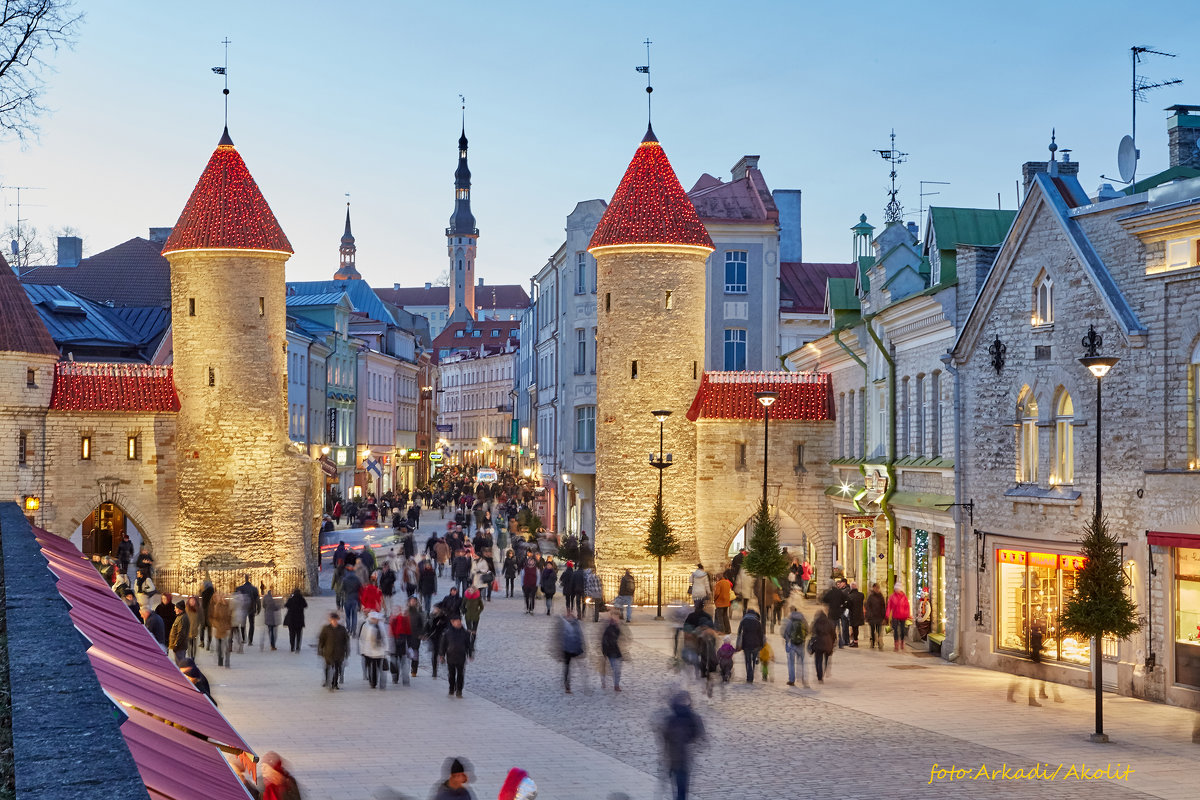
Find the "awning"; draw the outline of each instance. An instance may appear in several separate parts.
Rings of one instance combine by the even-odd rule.
[[[120,728],[131,751],[143,780],[152,797],[162,797],[174,800],[245,800],[250,796],[227,761],[214,746],[205,741],[141,713],[133,712]]]
[[[1200,549],[1200,534],[1193,534],[1157,531],[1147,531],[1148,544],[1166,547],[1189,548]]]

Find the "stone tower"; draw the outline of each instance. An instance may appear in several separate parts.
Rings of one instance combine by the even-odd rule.
[[[647,455],[658,448],[658,425],[650,412],[661,409],[673,411],[665,426],[664,451],[673,453],[675,464],[664,472],[663,496],[670,523],[683,546],[678,558],[682,564],[696,559],[696,426],[685,417],[700,384],[705,350],[705,261],[714,248],[708,233],[685,193],[652,129],[648,129],[590,242],[589,251],[597,260],[597,291],[596,556],[609,564],[645,563],[649,558],[642,549],[658,486],[657,471],[649,465]]]
[[[340,258],[340,265],[334,276],[334,280],[361,280],[361,276],[355,266],[356,249],[355,240],[351,230],[350,211],[350,204],[347,203],[345,226],[345,230],[340,242],[339,250]]]
[[[468,143],[464,126],[458,143],[459,157],[458,166],[455,172],[455,206],[446,231],[449,259],[450,287],[448,311],[450,322],[462,321],[475,318],[475,294],[474,264],[479,233],[470,206],[470,196],[471,176],[467,161]]]
[[[284,267],[293,250],[226,130],[162,250],[171,270],[174,375],[180,403],[177,423],[179,518],[178,552],[168,555],[177,566],[211,576],[218,589],[230,589],[246,572],[283,592],[312,585],[317,525],[320,511],[315,464],[289,445],[286,408],[286,319]]]

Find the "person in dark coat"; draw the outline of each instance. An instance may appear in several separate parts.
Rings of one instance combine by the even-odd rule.
[[[163,623],[162,618],[148,607],[143,607],[140,612],[144,625],[158,643],[165,649],[167,642],[167,632]]]
[[[465,667],[467,660],[472,657],[471,652],[471,634],[463,625],[463,619],[456,615],[450,617],[450,625],[444,632],[440,645],[440,655],[448,670],[449,686],[449,695],[462,698]]]
[[[421,595],[426,617],[431,613],[433,596],[437,591],[437,575],[431,562],[427,560],[422,560],[418,576],[417,592]]]
[[[299,588],[296,588],[284,604],[286,610],[283,621],[284,626],[289,629],[290,652],[301,652],[302,632],[305,625],[305,611],[307,603]]]
[[[567,608],[573,610],[576,608],[574,583],[575,566],[573,561],[568,560],[563,570],[558,579]]]
[[[536,560],[531,556],[527,556],[522,567],[522,586],[525,603],[525,613],[531,616],[534,612],[539,576]]]
[[[513,550],[509,549],[506,554],[502,567],[502,571],[505,579],[505,597],[510,598],[514,596],[515,579],[518,571],[518,562]]]
[[[850,632],[850,647],[855,648],[859,647],[858,641],[860,628],[864,623],[865,619],[864,602],[864,594],[858,589],[857,582],[852,581],[849,585],[849,589],[847,593],[848,621]]]
[[[425,625],[425,618],[419,601],[415,597],[409,598],[407,610],[401,613],[408,613],[410,633],[407,642],[408,652],[411,668],[411,677],[416,677],[418,671],[421,640]]]
[[[183,600],[176,602],[176,617],[168,637],[168,649],[173,655],[178,665],[187,655],[189,635],[189,621],[185,609],[185,604]]]
[[[472,560],[463,550],[459,550],[452,563],[451,568],[451,576],[458,586],[460,595],[470,586],[472,571]]]
[[[121,542],[119,543],[117,551],[117,558],[121,574],[127,574],[129,566],[133,558],[134,552],[133,544],[130,540],[127,533],[123,533]]]
[[[179,665],[180,670],[188,679],[197,690],[208,697],[215,707],[217,704],[211,693],[210,685],[206,677],[199,669],[191,657],[185,657]]]
[[[762,624],[755,607],[751,606],[744,614],[738,628],[736,650],[743,651],[746,670],[746,683],[753,683],[755,670],[760,652],[765,641],[764,632]]]
[[[214,585],[210,579],[206,578],[203,583],[203,587],[200,596],[201,623],[198,640],[200,646],[205,647],[206,650],[211,649],[212,641],[212,627],[209,620],[209,611],[215,591]]]
[[[541,568],[540,587],[545,599],[546,607],[546,614],[551,615],[553,607],[553,599],[556,591],[557,577],[557,570],[552,559],[547,559],[545,567]]]
[[[581,566],[574,571],[572,592],[576,607],[576,617],[583,618],[585,599],[587,595],[587,571]]]
[[[176,613],[175,606],[173,605],[171,595],[165,593],[160,596],[161,600],[157,607],[153,610],[163,621],[165,631],[169,632],[174,624]]]
[[[835,582],[821,597],[821,602],[826,605],[828,616],[838,632],[837,645],[840,648],[849,644],[849,619],[847,613],[848,604],[847,597],[848,588],[846,582],[843,578],[838,578]]]
[[[878,583],[873,583],[865,600],[865,620],[869,627],[871,639],[871,648],[883,649],[883,636],[882,629],[886,614],[886,602]]]
[[[432,677],[437,679],[437,670],[441,655],[441,643],[445,632],[449,625],[448,618],[443,614],[441,604],[435,604],[425,623],[424,636],[430,643]]]
[[[823,683],[823,678],[829,667],[830,660],[838,635],[836,627],[824,610],[817,610],[811,627],[810,640],[818,682]]]
[[[706,736],[704,726],[699,716],[692,710],[690,694],[681,691],[671,698],[668,712],[658,725],[658,732],[663,744],[663,751],[668,775],[675,787],[675,797],[681,799],[687,797],[689,782],[693,759],[693,751],[696,744],[705,740]]]
[[[463,599],[457,587],[451,587],[448,595],[441,600],[439,604],[442,608],[443,613],[450,618],[461,615]]]
[[[343,669],[344,663],[349,653],[350,645],[349,635],[345,627],[340,624],[340,615],[336,612],[330,612],[329,621],[322,629],[318,638],[318,654],[322,656],[325,665],[323,686],[329,685],[330,691],[339,689],[343,676]]]

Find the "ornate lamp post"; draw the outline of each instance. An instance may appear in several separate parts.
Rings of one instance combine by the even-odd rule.
[[[769,446],[768,437],[770,408],[778,397],[778,392],[772,391],[761,391],[754,394],[756,398],[764,408],[764,447],[763,470],[762,503],[765,508],[767,504],[767,486]]]
[[[658,421],[660,428],[660,440],[657,458],[651,453],[649,459],[650,465],[658,470],[658,507],[662,509],[663,483],[663,471],[671,466],[673,462],[673,457],[671,453],[663,454],[664,428],[666,419],[673,413],[669,410],[658,410],[650,413]],[[658,558],[657,605],[657,612],[656,619],[662,619],[662,559],[661,554]]]
[[[1102,444],[1102,380],[1120,358],[1097,355],[1102,344],[1102,336],[1096,333],[1094,326],[1089,325],[1088,334],[1082,340],[1082,344],[1085,349],[1085,356],[1078,359],[1080,363],[1088,369],[1096,379],[1096,433],[1095,456],[1095,478],[1096,482],[1093,526],[1098,528],[1102,520],[1101,466]],[[1108,738],[1103,731],[1103,682],[1102,678],[1103,666],[1103,655],[1101,651],[1101,637],[1096,637],[1093,642],[1093,656],[1096,664],[1095,677],[1095,708],[1096,728],[1091,740],[1098,742],[1107,742]]]

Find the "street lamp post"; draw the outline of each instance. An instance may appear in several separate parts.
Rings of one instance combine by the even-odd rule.
[[[658,410],[652,412],[653,417],[657,420],[660,426],[660,440],[657,458],[651,453],[649,461],[650,465],[658,470],[658,507],[662,509],[663,481],[663,471],[674,463],[672,454],[663,454],[665,420],[672,414],[671,410]],[[662,619],[662,556],[658,556],[657,606],[657,612],[656,619]]]
[[[770,408],[778,398],[778,391],[760,391],[755,393],[755,397],[764,409],[764,445],[763,468],[762,501],[762,513],[767,515],[768,466],[769,450],[769,428]],[[763,576],[759,601],[759,608],[763,621],[766,622],[765,592],[766,588],[766,580]]]
[[[1102,475],[1101,466],[1102,444],[1102,380],[1120,359],[1116,357],[1098,355],[1102,340],[1101,335],[1097,334],[1093,326],[1089,325],[1088,334],[1081,340],[1085,350],[1085,356],[1078,359],[1081,364],[1089,370],[1096,379],[1095,497],[1093,526],[1096,530],[1101,523],[1102,513]],[[1090,740],[1096,742],[1107,742],[1108,738],[1103,731],[1103,655],[1101,651],[1101,637],[1096,637],[1093,643],[1093,657],[1095,661],[1095,731]]]

